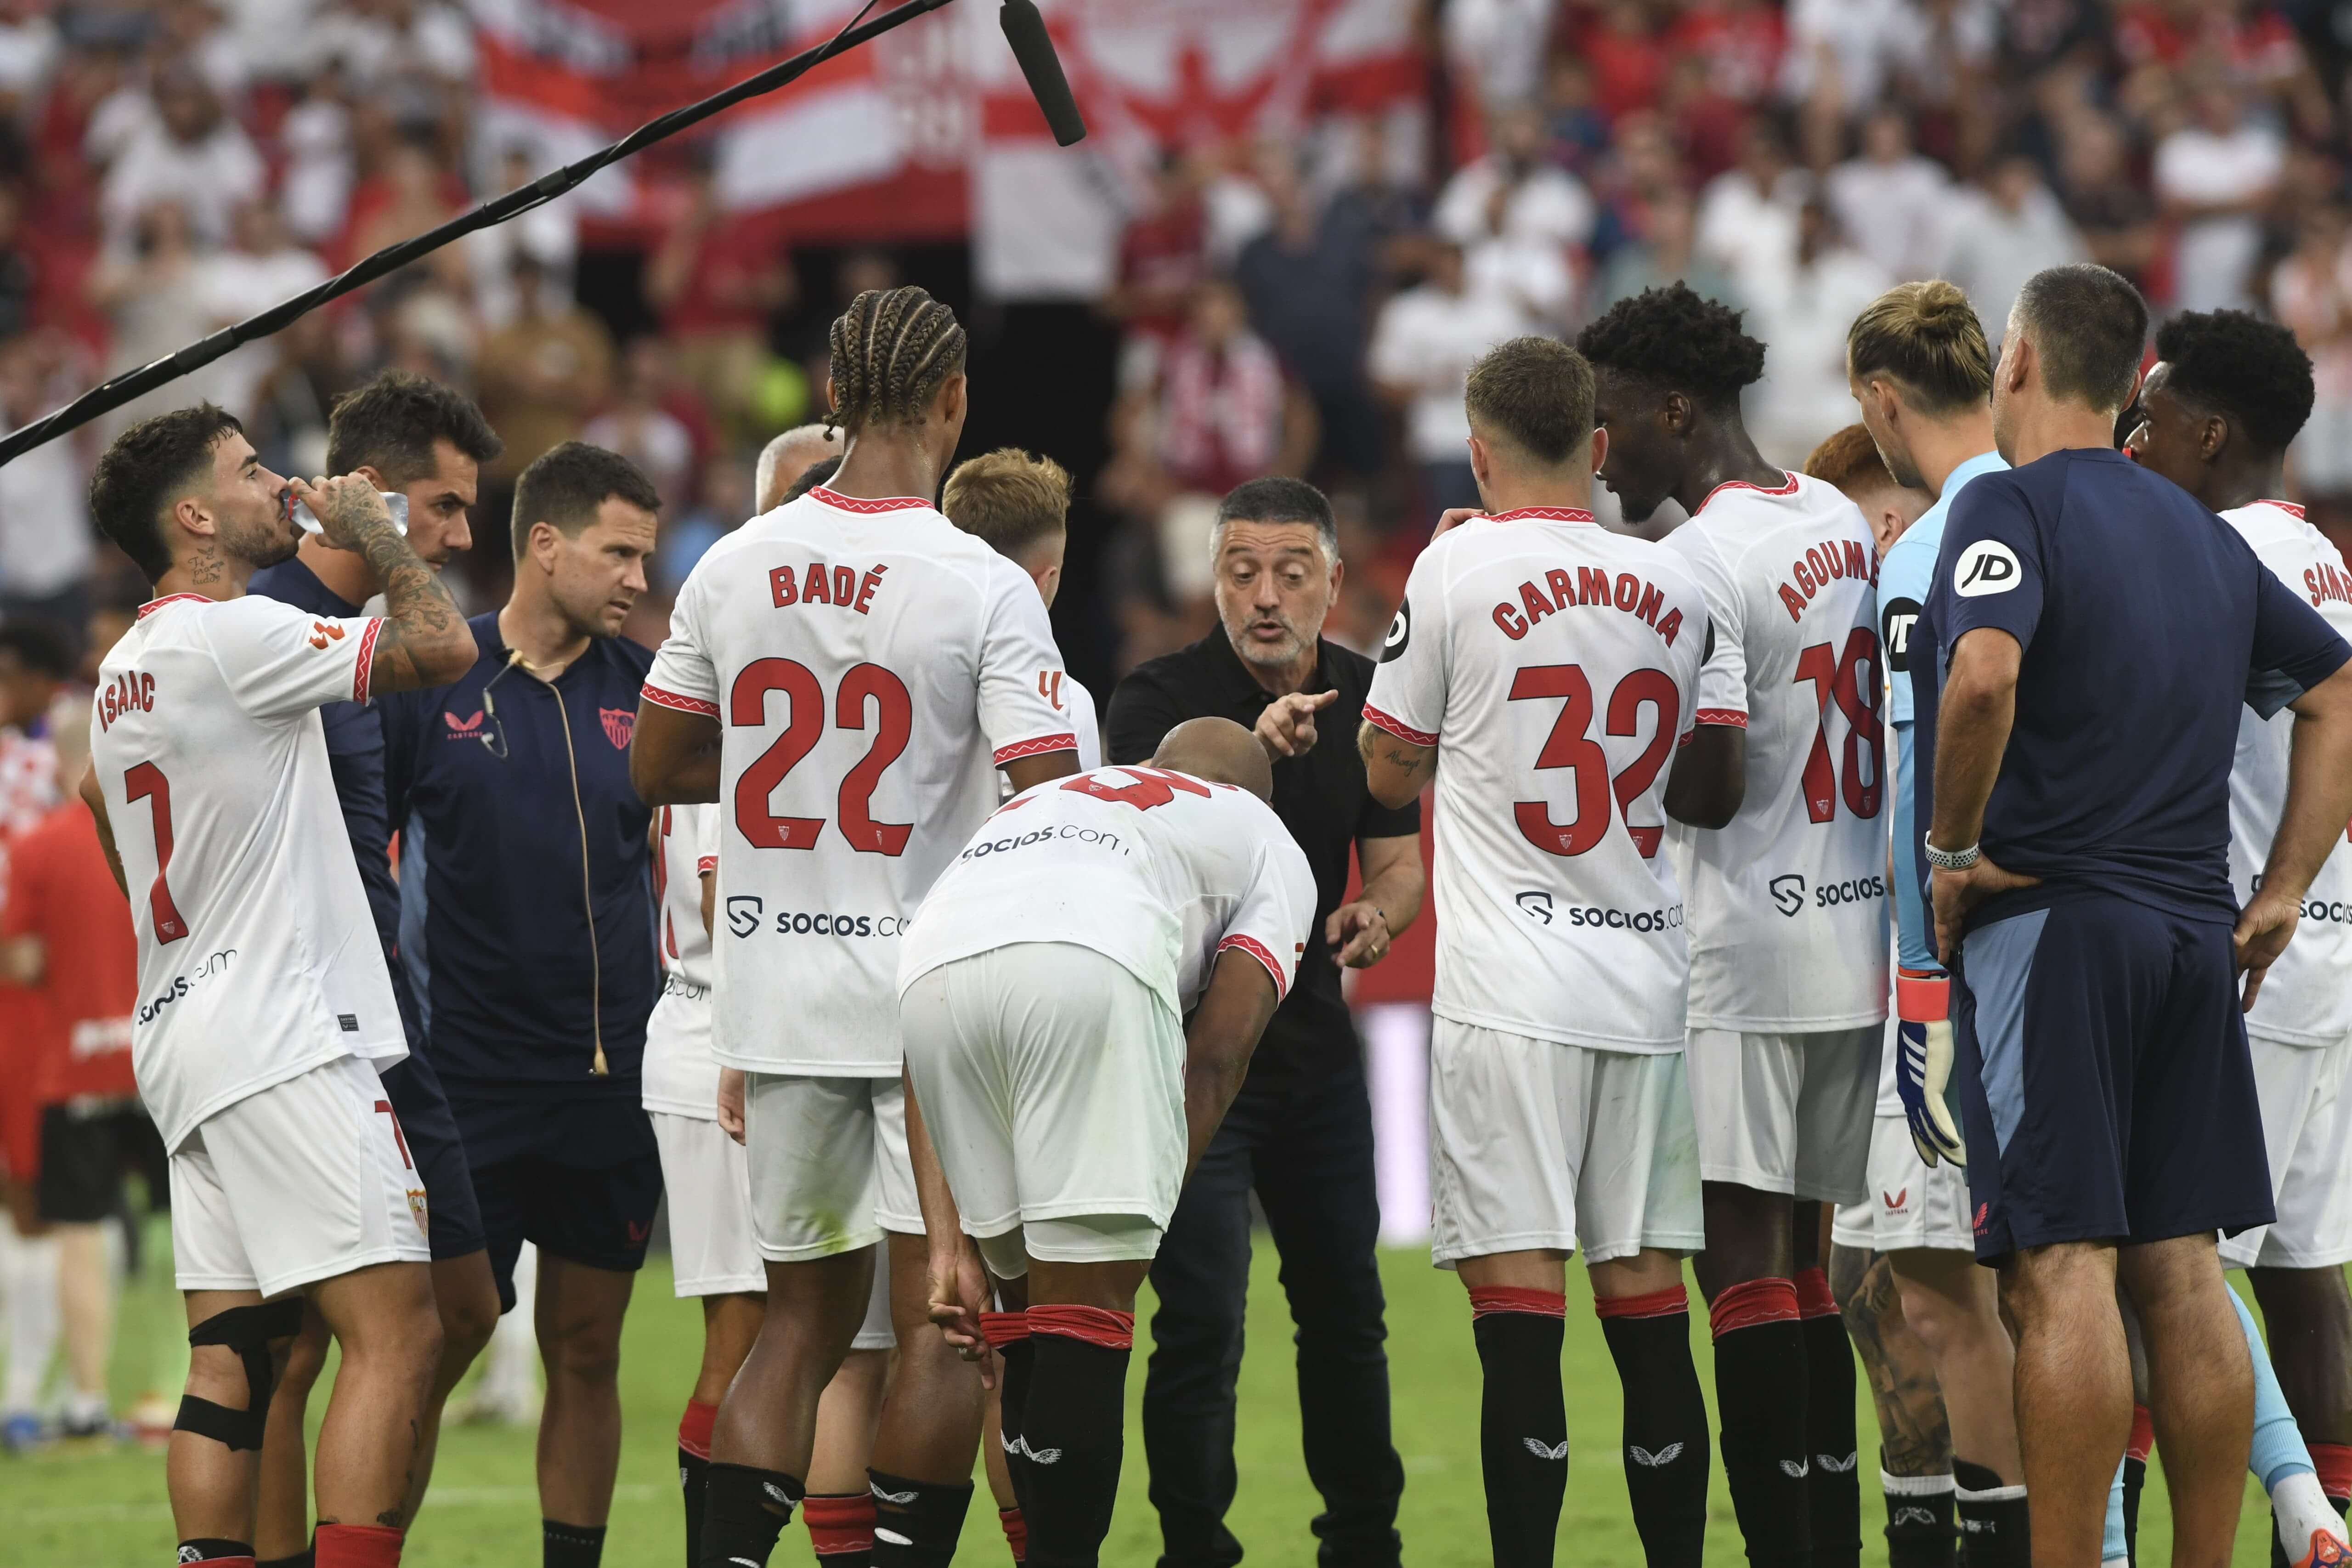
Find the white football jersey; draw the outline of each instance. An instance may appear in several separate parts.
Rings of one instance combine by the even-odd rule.
[[[1875,544],[1860,510],[1832,486],[1794,472],[1776,489],[1734,482],[1718,487],[1664,543],[1686,562],[1703,589],[1715,626],[1714,648],[1700,677],[1697,721],[1745,729],[1745,793],[1739,812],[1719,831],[1676,825],[1671,837],[1690,906],[1689,1028],[1803,1033],[1882,1022],[1887,1010],[1887,769],[1883,740],[1884,665],[1878,640]]]
[[[1042,601],[1027,574],[919,500],[854,500],[820,487],[721,539],[689,574],[644,690],[646,700],[717,718],[722,727],[717,934],[713,960],[715,1056],[723,1064],[775,1075],[898,1077],[902,1067],[894,1002],[899,934],[929,886],[999,802],[994,768],[1017,758],[1074,748],[1072,725],[1049,695],[1062,668]]]
[[[1604,530],[1584,510],[1539,507],[1470,521],[1435,541],[1416,561],[1363,710],[1365,721],[1413,744],[1437,746],[1434,889],[1439,923],[1433,1012],[1450,1021],[1615,1052],[1660,1053],[1682,1048],[1687,957],[1683,896],[1661,849],[1664,789],[1677,741],[1689,731],[1708,626],[1706,603],[1682,561],[1655,544]]]
[[[934,885],[901,949],[899,989],[942,963],[1014,943],[1061,942],[1087,947],[1114,959],[1159,994],[1179,1018],[1197,1002],[1223,950],[1239,947],[1267,968],[1279,997],[1287,994],[1313,916],[1318,888],[1305,857],[1271,807],[1245,790],[1160,769],[1135,766],[1101,769],[1038,785],[1013,799],[983,826]]]
[[[2340,837],[2306,893],[2299,925],[2286,950],[2268,973],[2245,1025],[2249,1033],[2289,1045],[2320,1047],[2341,1042],[2352,1029],[2352,848]],[[2285,802],[2293,713],[2284,709],[2266,721],[2250,710],[2242,711],[2231,782],[2231,856],[2232,882],[2242,906],[2257,889]],[[2352,572],[2332,542],[2305,519],[2303,507],[2263,500],[2221,514],[2239,531],[2266,567],[2317,610],[2343,636],[2352,640]]]
[[[1103,766],[1098,712],[1089,691],[1075,679],[1059,670],[1041,678],[1041,687],[1053,707],[1065,716],[1074,735],[1080,772],[1090,772]],[[1000,773],[1000,799],[1009,799],[1014,793],[1010,779]]]
[[[406,1056],[405,1037],[329,767],[319,709],[336,700],[365,700],[380,620],[320,617],[268,598],[175,595],[151,603],[102,663],[91,723],[92,758],[128,886],[139,951],[139,1001],[133,1019],[133,1068],[142,1096],[170,1150],[222,1107],[346,1055],[388,1064]]]
[[[714,1121],[719,1069],[711,1047],[711,942],[702,921],[702,875],[715,871],[719,807],[712,805],[662,806],[656,815],[656,850],[653,859],[662,992],[647,1021],[642,1071],[642,1102],[645,1109]]]

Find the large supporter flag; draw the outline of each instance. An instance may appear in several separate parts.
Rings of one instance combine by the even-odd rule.
[[[722,197],[737,208],[786,208],[794,234],[814,239],[971,237],[979,287],[993,299],[1086,298],[1099,294],[1115,274],[1118,235],[1161,148],[1291,133],[1333,110],[1378,117],[1419,101],[1423,79],[1412,0],[1039,0],[1092,135],[1076,150],[1055,149],[999,31],[995,0],[966,0],[903,27],[723,118],[715,166]],[[483,48],[486,133],[530,134],[549,158],[565,158],[830,36],[855,14],[860,0],[468,0]],[[625,210],[635,197],[625,176],[601,195],[604,211]]]

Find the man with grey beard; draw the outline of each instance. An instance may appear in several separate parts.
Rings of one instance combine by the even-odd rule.
[[[1296,1324],[1303,1443],[1308,1473],[1326,1504],[1313,1526],[1322,1563],[1377,1566],[1399,1561],[1395,1515],[1403,1479],[1390,1429],[1370,1110],[1360,1044],[1339,984],[1339,969],[1377,963],[1420,910],[1424,891],[1417,802],[1391,810],[1370,797],[1354,737],[1375,664],[1319,635],[1344,578],[1334,517],[1323,494],[1300,480],[1270,477],[1246,482],[1224,497],[1212,538],[1220,626],[1194,644],[1137,668],[1119,683],[1109,702],[1105,747],[1113,763],[1143,763],[1177,723],[1213,715],[1250,727],[1273,762],[1273,806],[1313,868],[1318,904],[1294,984],[1265,1031],[1240,1093],[1185,1187],[1150,1272],[1159,1302],[1142,1410],[1151,1497],[1164,1532],[1161,1568],[1236,1563],[1243,1549],[1223,1522],[1236,1489],[1233,1438],[1249,1270],[1252,1191],[1269,1220]],[[1350,848],[1361,871],[1362,891],[1347,900]]]

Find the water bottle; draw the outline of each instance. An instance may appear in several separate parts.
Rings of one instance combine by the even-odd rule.
[[[407,528],[409,506],[405,494],[378,491],[378,496],[387,507],[394,530],[404,536]],[[297,526],[305,532],[317,535],[322,531],[320,522],[306,504],[298,498],[292,507],[292,518]]]

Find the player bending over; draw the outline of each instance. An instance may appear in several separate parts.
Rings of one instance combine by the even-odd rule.
[[[98,463],[90,501],[99,523],[154,583],[158,595],[103,663],[93,710],[93,768],[83,787],[129,896],[139,941],[141,1005],[134,1017],[134,1071],[172,1158],[173,1247],[191,1329],[192,1363],[166,1465],[181,1561],[251,1564],[257,1458],[273,1379],[310,1300],[339,1342],[342,1360],[320,1437],[316,1479],[318,1568],[376,1568],[398,1563],[440,1334],[427,1268],[427,1204],[374,1064],[398,1062],[407,1045],[332,785],[318,710],[327,703],[443,683],[474,662],[476,644],[448,593],[394,526],[369,480],[354,476],[291,487],[262,467],[234,417],[205,404],[145,420],[119,437]],[[383,618],[317,616],[244,592],[253,572],[295,554],[295,494],[320,518],[329,542],[364,553],[388,600]]]
[[[1681,1258],[1704,1245],[1697,1149],[1682,1048],[1687,959],[1683,897],[1663,848],[1665,769],[1693,723],[1709,618],[1700,588],[1680,558],[1663,547],[1600,528],[1589,509],[1592,476],[1610,448],[1594,422],[1593,374],[1580,354],[1549,340],[1521,337],[1494,349],[1472,368],[1465,384],[1472,465],[1487,513],[1452,529],[1417,559],[1370,692],[1360,738],[1373,796],[1392,806],[1412,800],[1436,773],[1438,946],[1431,1060],[1434,1262],[1457,1270],[1468,1289],[1484,1378],[1480,1438],[1493,1558],[1498,1568],[1550,1564],[1565,1488],[1568,1443],[1560,1380],[1565,1259],[1580,1245],[1624,1398],[1624,1478],[1649,1563],[1696,1568],[1702,1557],[1708,1464],[1706,1415],[1691,1358]]]
[[[1578,337],[1597,374],[1597,414],[1610,438],[1602,478],[1635,523],[1673,498],[1691,515],[1664,542],[1702,585],[1714,626],[1689,752],[1677,760],[1665,802],[1690,905],[1689,1072],[1705,1189],[1706,1247],[1693,1268],[1710,1307],[1724,1459],[1737,1516],[1756,1568],[1855,1568],[1860,1552],[1853,1358],[1820,1259],[1820,1205],[1863,1199],[1886,996],[1885,777],[1874,542],[1858,510],[1832,486],[1766,464],[1743,426],[1739,394],[1762,375],[1765,346],[1741,330],[1740,315],[1677,284],[1620,301]]]
[[[996,766],[1023,787],[1075,771],[1075,735],[1045,694],[1061,668],[1038,594],[1018,571],[929,506],[967,409],[963,331],[947,308],[913,288],[861,294],[833,327],[831,389],[846,450],[832,482],[744,526],[704,556],[684,588],[641,701],[631,761],[637,791],[652,805],[721,802],[713,964],[715,1056],[747,1077],[743,1087],[751,1215],[767,1277],[768,1310],[714,1422],[701,1558],[711,1568],[762,1563],[806,1489],[819,1395],[848,1350],[868,1298],[875,1244],[889,1233],[898,1363],[871,1464],[877,1563],[937,1563],[951,1554],[971,1495],[985,1390],[929,1324],[922,1218],[905,1149],[902,1058],[893,1002],[898,938],[924,892],[997,804]]]
[[[1136,1296],[1187,1178],[1239,1087],[1258,1038],[1292,977],[1313,912],[1316,888],[1305,858],[1270,807],[1272,767],[1248,730],[1213,717],[1172,729],[1148,766],[1102,769],[1024,792],[988,822],[933,888],[902,954],[900,1018],[907,1045],[915,1163],[932,1247],[933,1314],[964,1354],[1003,1353],[1003,1445],[1028,1525],[1028,1563],[1038,1568],[1091,1568],[1109,1528],[1121,1464],[1124,1398]],[[986,1311],[990,1281],[1022,1281],[1007,1312]]]

